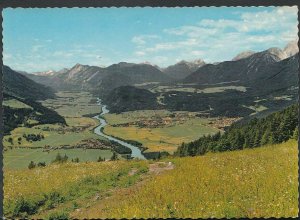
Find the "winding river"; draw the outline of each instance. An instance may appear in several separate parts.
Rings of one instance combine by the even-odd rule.
[[[97,104],[101,106],[102,110],[101,114],[94,117],[100,121],[100,125],[94,129],[94,133],[101,136],[113,141],[114,141],[132,150],[132,152],[131,156],[134,158],[142,159],[146,159],[139,148],[135,146],[118,139],[108,135],[104,134],[101,130],[107,125],[107,121],[102,117],[103,115],[109,113],[109,110],[108,110],[106,105],[102,105],[101,103],[101,99],[98,98]]]

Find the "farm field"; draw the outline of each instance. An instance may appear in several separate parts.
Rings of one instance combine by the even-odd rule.
[[[61,115],[67,117],[79,117],[83,116],[87,114],[95,114],[100,112],[100,108],[93,99],[94,99],[92,95],[90,93],[86,92],[69,92],[65,91],[63,92],[59,92],[55,94],[59,97],[56,99],[49,99],[42,102],[44,106],[51,108],[58,112]]]
[[[298,156],[297,142],[293,140],[285,143],[248,150],[220,153],[211,153],[204,156],[166,159],[174,163],[175,168],[160,175],[153,175],[142,187],[138,187],[119,193],[107,200],[98,202],[96,205],[78,212],[73,212],[71,216],[75,218],[85,217],[90,218],[192,218],[239,218],[244,217],[248,218],[259,217],[296,217],[298,213]]]
[[[30,161],[32,161],[37,164],[39,162],[45,162],[47,166],[53,161],[58,153],[62,156],[67,155],[70,161],[72,159],[79,158],[80,162],[92,161],[96,161],[100,156],[106,159],[110,159],[112,155],[112,150],[90,149],[64,149],[52,150],[48,152],[43,151],[43,149],[35,149],[20,148],[14,149],[4,152],[4,167],[5,171],[8,169],[27,169]]]
[[[68,126],[66,126],[59,124],[41,124],[30,127],[21,126],[12,130],[10,135],[4,136],[3,143],[6,150],[4,154],[4,160],[5,168],[20,169],[27,168],[29,161],[50,163],[55,157],[58,152],[65,154],[71,159],[77,157],[82,161],[96,161],[100,155],[103,158],[110,158],[112,154],[111,150],[99,149],[88,149],[85,151],[82,149],[70,149],[50,150],[49,153],[43,151],[44,148],[60,148],[66,146],[70,147],[77,146],[77,147],[89,140],[103,140],[106,139],[94,133],[93,130],[99,123],[99,121],[84,115],[87,114],[95,114],[100,113],[101,109],[92,99],[94,98],[89,93],[83,92],[78,93],[68,92],[60,92],[56,94],[59,98],[55,99],[49,99],[43,102],[44,105],[53,109],[64,117]],[[9,100],[4,104],[14,108],[26,108],[27,106],[23,103],[16,100]],[[31,135],[43,135],[41,139],[36,141],[26,138]],[[26,123],[30,123],[28,119]],[[30,122],[35,123],[31,119]]]
[[[31,147],[40,148],[44,147],[48,145],[55,147],[66,145],[74,145],[80,143],[80,141],[92,138],[101,138],[101,137],[93,133],[93,128],[97,126],[98,124],[97,120],[89,118],[66,118],[67,124],[70,126],[75,127],[74,132],[67,127],[60,125],[37,125],[31,128],[23,127],[19,127],[13,130],[10,135],[5,136],[3,142],[5,147]],[[33,134],[43,134],[44,137],[45,138],[39,141],[35,141],[31,142],[26,140],[23,136],[24,135]],[[12,145],[8,140],[11,136],[13,143]],[[18,141],[18,138],[21,138],[21,141]]]
[[[3,106],[7,106],[9,107],[18,109],[19,108],[30,108],[31,110],[31,107],[22,102],[19,101],[15,99],[11,99],[7,100],[4,100],[3,102]]]
[[[105,119],[108,121],[109,125],[105,127],[104,132],[110,135],[129,140],[135,140],[141,143],[148,148],[145,152],[166,151],[170,153],[174,152],[182,142],[188,142],[196,139],[203,135],[213,134],[221,130],[213,127],[209,123],[213,120],[211,119],[195,117],[195,113],[181,112],[171,112],[164,110],[146,110],[142,111],[127,112],[120,114],[109,114],[105,115]]]
[[[190,86],[192,85],[179,84],[181,85],[167,86],[161,86],[161,85],[151,88],[150,91],[155,92],[160,92],[158,93],[165,92],[176,91],[180,92],[199,93],[218,93],[223,92],[226,90],[235,90],[245,92],[247,91],[247,88],[243,86],[214,86],[206,88],[200,89],[193,87]]]
[[[13,130],[10,135],[4,136],[3,141],[4,146],[8,148],[15,147],[36,147],[41,148],[47,145],[57,147],[65,145],[75,145],[81,142],[80,141],[92,138],[101,138],[101,137],[93,133],[93,129],[99,124],[97,120],[82,115],[87,114],[92,114],[99,113],[101,110],[99,106],[95,104],[91,104],[92,96],[88,93],[83,92],[79,93],[64,92],[60,92],[56,94],[59,98],[55,99],[49,99],[43,102],[43,105],[53,109],[63,116],[64,116],[68,126],[53,124],[37,125],[30,128],[26,127],[19,127]],[[28,141],[22,136],[24,135],[33,134],[43,134],[44,139],[37,141]],[[12,137],[12,143],[8,140]]]

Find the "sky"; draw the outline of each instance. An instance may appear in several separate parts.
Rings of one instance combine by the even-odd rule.
[[[107,66],[115,63],[124,62],[142,63],[146,61],[164,67],[183,60],[191,61],[197,59],[202,59],[208,63],[230,60],[239,53],[246,50],[261,51],[273,47],[283,48],[290,40],[298,40],[297,31],[297,16],[298,8],[294,7],[215,7],[173,8],[75,8],[15,9],[7,8],[3,10],[3,63],[16,70],[31,72],[53,70],[57,71],[63,68],[70,68],[77,63],[98,66]]]

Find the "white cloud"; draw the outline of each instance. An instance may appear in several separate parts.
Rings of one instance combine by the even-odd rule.
[[[46,47],[43,45],[33,45],[32,48],[32,52],[38,52],[40,49]]]
[[[138,51],[134,53],[139,56],[144,56],[146,53],[142,51]]]
[[[202,58],[205,60],[214,62],[216,61],[229,60],[238,53],[245,50],[260,48],[268,49],[270,47],[282,47],[289,41],[297,39],[297,7],[274,7],[273,10],[256,12],[238,13],[234,19],[204,19],[193,25],[181,26],[168,29],[164,29],[162,34],[166,34],[168,39],[172,38],[172,41],[157,42],[149,46],[144,43],[139,45],[139,53],[144,52],[151,58],[150,55],[157,56],[171,52],[176,55],[176,57],[187,57],[184,59]],[[172,56],[175,60],[175,55]]]
[[[157,39],[160,37],[156,35],[140,35],[138,36],[134,36],[131,41],[136,44],[139,45],[146,44],[147,41],[153,39]]]

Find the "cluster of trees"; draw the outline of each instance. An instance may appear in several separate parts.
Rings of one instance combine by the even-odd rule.
[[[17,109],[11,108],[7,106],[3,106],[3,113],[4,131],[4,135],[10,134],[10,131],[17,127],[21,124],[25,122],[27,116],[29,116],[33,111],[30,109],[29,108],[25,109]]]
[[[44,139],[44,135],[42,134],[23,134],[23,136],[28,142],[31,141],[42,141],[40,140]]]
[[[119,159],[117,153],[115,152],[113,152],[113,154],[110,159],[111,161],[115,161]],[[101,162],[105,161],[105,158],[102,158],[100,155],[99,158],[98,157],[97,162]]]
[[[68,161],[68,156],[66,154],[63,156],[59,153],[58,153],[55,158],[52,162],[53,163],[64,163]],[[28,166],[29,169],[32,169],[36,167],[45,167],[46,165],[46,163],[45,162],[41,162],[37,163],[37,164],[32,161],[31,161]],[[110,159],[111,161],[115,161],[118,160],[118,157],[117,153],[113,152],[113,154]],[[73,159],[71,159],[71,162],[78,163],[80,162],[79,158],[77,157]],[[100,162],[105,161],[105,158],[102,158],[100,155],[99,158],[98,157],[97,162]]]
[[[68,161],[68,156],[66,154],[63,156],[59,155],[61,154],[59,152],[56,156],[56,158],[51,162],[54,163],[63,163]]]
[[[32,161],[31,161],[28,166],[28,169],[32,169],[36,167],[45,167],[46,165],[46,163],[44,162],[38,162],[37,164]]]
[[[189,143],[183,143],[178,149],[175,154],[179,156],[189,156],[202,155],[209,151],[213,152],[235,150],[247,148],[252,148],[268,144],[274,144],[283,142],[293,138],[298,140],[298,105],[293,105],[280,112],[273,113],[265,118],[259,119],[255,118],[244,124],[238,123],[233,124],[224,134],[216,133],[218,134],[212,135],[204,136],[197,140]]]
[[[33,126],[37,124],[51,124],[60,123],[66,125],[66,121],[65,121],[64,117],[60,116],[57,112],[53,110],[43,106],[42,104],[30,99],[23,99],[4,93],[3,95],[5,99],[15,99],[26,104],[27,105],[33,107],[31,108],[12,108],[8,106],[3,106],[4,112],[3,110],[4,131],[4,135],[8,134],[14,129],[22,124],[23,124],[29,127]],[[34,124],[29,125],[31,124],[26,123],[26,122],[28,118],[38,121],[38,123]]]

